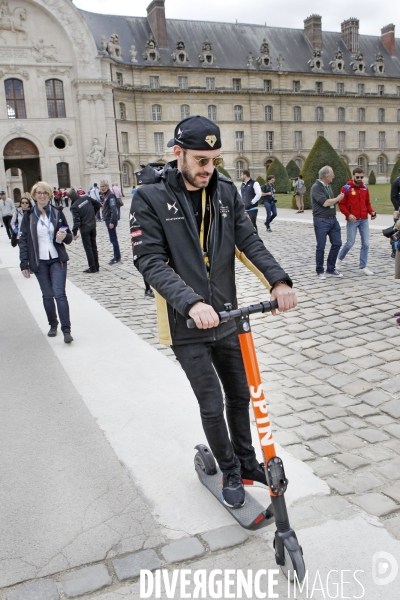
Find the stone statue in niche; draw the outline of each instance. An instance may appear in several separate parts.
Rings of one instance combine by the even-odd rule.
[[[324,68],[324,64],[322,60],[322,52],[319,50],[314,50],[312,54],[312,59],[309,60],[308,63],[310,67],[313,72],[322,72],[323,68]]]
[[[206,36],[204,42],[202,46],[202,51],[200,55],[199,54],[199,59],[203,66],[207,66],[211,65],[215,62],[216,58],[212,51],[212,45],[209,41],[208,37]]]
[[[55,47],[51,45],[46,46],[43,39],[39,39],[37,43],[32,45],[32,53],[37,63],[58,62],[54,55]]]
[[[254,58],[251,52],[250,51],[246,58],[247,62],[247,67],[251,68],[252,67],[253,67]]]
[[[4,31],[9,31],[15,33],[23,33],[23,39],[27,39],[27,34],[26,30],[22,27],[22,23],[26,20],[26,12],[25,8],[16,7],[12,11],[8,5],[8,0],[3,0],[0,5],[0,38],[6,43],[7,41],[1,34]]]
[[[101,47],[103,52],[107,52],[107,40],[105,35],[102,35],[101,38]]]
[[[264,38],[262,43],[260,47],[260,53],[256,60],[259,66],[264,67],[271,67],[271,60],[270,56],[269,45],[266,40],[266,38]]]
[[[171,56],[174,62],[178,63],[179,64],[183,64],[187,62],[189,62],[189,58],[185,48],[185,43],[181,40],[177,42],[175,51],[174,52]]]
[[[137,53],[135,45],[131,45],[130,49],[131,61],[132,63],[136,63],[138,62],[136,58]]]
[[[108,42],[107,47],[107,51],[110,57],[115,58],[122,58],[121,47],[119,41],[119,35],[114,32],[110,37],[110,39]]]
[[[284,66],[284,59],[282,55],[283,54],[279,54],[278,58],[277,59],[279,69],[281,72]]]
[[[146,44],[144,53],[142,55],[144,59],[145,60],[151,62],[158,62],[160,59],[160,54],[158,49],[158,45],[154,37],[150,37]]]
[[[94,138],[92,147],[87,155],[86,162],[90,164],[92,168],[99,169],[103,169],[108,167],[108,163],[105,160],[105,153],[104,148],[99,142],[98,138]]]
[[[341,73],[345,72],[345,66],[343,58],[343,54],[339,47],[338,48],[334,55],[334,60],[329,63],[334,73]]]

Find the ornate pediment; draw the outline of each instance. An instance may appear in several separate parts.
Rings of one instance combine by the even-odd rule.
[[[200,55],[199,54],[199,59],[203,66],[209,66],[215,63],[216,58],[212,51],[212,45],[209,41],[207,35],[202,46],[202,51]]]
[[[177,42],[175,50],[171,56],[173,60],[176,65],[183,65],[188,62],[189,62],[189,57],[186,51],[185,45],[183,41],[182,42],[181,40]]]
[[[308,61],[308,63],[312,71],[315,72],[320,73],[318,72],[323,72],[324,64],[322,58],[322,52],[319,50],[314,50],[312,54],[312,58]]]
[[[265,68],[270,68],[272,67],[272,63],[270,55],[269,46],[269,45],[266,40],[266,38],[264,38],[262,43],[260,47],[259,55],[256,60],[257,63],[260,67]]]
[[[142,55],[144,59],[145,60],[150,63],[155,63],[160,61],[160,55],[157,42],[154,37],[150,37],[146,44],[144,53]]]

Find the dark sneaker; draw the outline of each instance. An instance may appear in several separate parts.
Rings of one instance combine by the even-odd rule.
[[[55,326],[51,326],[49,331],[47,335],[49,336],[47,337],[55,337],[57,334],[57,325]]]
[[[65,332],[64,335],[64,342],[68,344],[69,343],[70,343],[74,340],[70,333],[69,332]]]
[[[84,269],[83,273],[95,273],[96,271],[96,269],[93,269],[89,268],[85,270]]]
[[[256,466],[252,469],[248,470],[242,467],[241,471],[242,481],[243,485],[248,486],[259,487],[263,487],[268,486],[265,473],[264,464],[265,463],[261,463]]]
[[[232,471],[234,472],[223,473],[223,485],[221,497],[224,504],[231,508],[239,508],[243,506],[245,502],[245,493],[240,473],[239,471]]]
[[[122,260],[120,259],[116,259],[114,258],[110,260],[108,264],[111,265],[118,263]]]
[[[391,258],[395,258],[396,256],[396,251],[394,248],[391,253]]]
[[[144,295],[147,297],[153,298],[155,297],[154,293],[152,289],[147,289],[149,290],[145,290]]]

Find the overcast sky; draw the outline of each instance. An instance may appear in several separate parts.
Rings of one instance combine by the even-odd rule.
[[[340,25],[343,20],[353,17],[360,19],[360,34],[380,35],[380,28],[390,23],[399,24],[399,11],[395,8],[396,2],[392,0],[364,0],[360,2],[356,0],[339,0],[323,3],[312,0],[286,0],[280,3],[263,0],[221,0],[217,2],[213,0],[166,0],[166,18],[230,22],[241,22],[257,24],[262,24],[266,22],[268,26],[303,28],[303,20],[311,14],[316,13],[322,15],[322,28],[326,31],[340,31]],[[146,7],[150,4],[150,0],[74,0],[77,7],[93,12],[134,16],[146,16]],[[396,31],[396,37],[400,36],[400,31]],[[274,6],[272,10],[268,10],[270,6]]]

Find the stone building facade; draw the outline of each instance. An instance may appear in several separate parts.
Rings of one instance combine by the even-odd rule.
[[[200,114],[217,121],[222,130],[224,166],[236,181],[242,168],[249,168],[253,176],[264,175],[266,166],[277,156],[285,165],[293,158],[301,167],[318,135],[324,135],[350,166],[361,165],[368,174],[373,168],[380,182],[387,181],[394,163],[400,157],[400,49],[395,39],[394,25],[383,26],[380,37],[359,35],[359,21],[353,18],[342,23],[342,32],[323,32],[320,15],[312,15],[305,20],[303,29],[277,28],[255,25],[165,19],[165,0],[153,0],[147,10],[147,17],[127,17],[97,14],[78,10],[70,0],[0,0],[0,112],[1,186],[11,181],[11,169],[22,171],[22,188],[27,189],[40,177],[57,187],[87,186],[103,178],[121,182],[126,189],[134,183],[134,172],[147,161],[168,161],[172,153],[166,146],[178,121],[186,116]]]

